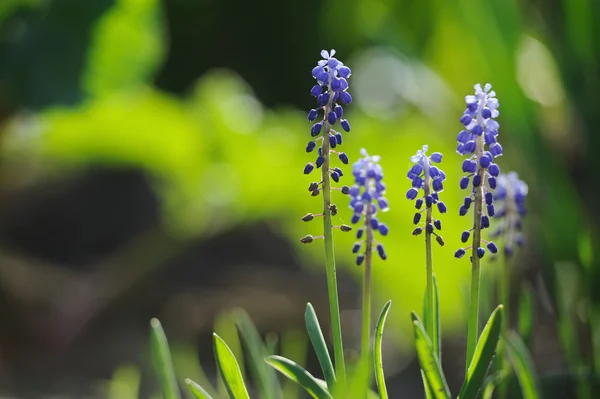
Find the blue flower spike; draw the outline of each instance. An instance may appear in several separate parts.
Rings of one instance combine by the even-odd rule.
[[[349,87],[348,80],[351,75],[351,70],[335,57],[336,50],[322,50],[320,54],[322,58],[312,70],[312,75],[316,82],[309,92],[316,99],[316,107],[308,111],[307,120],[311,122],[310,133],[311,139],[305,147],[307,153],[313,153],[314,161],[308,163],[304,166],[303,173],[307,175],[321,168],[321,181],[310,183],[309,192],[313,196],[323,195],[324,207],[323,213],[309,214],[301,219],[305,221],[310,221],[317,217],[323,216],[326,224],[344,231],[350,231],[350,225],[332,226],[330,222],[332,216],[337,215],[337,207],[331,203],[331,190],[339,190],[344,194],[349,194],[349,187],[335,188],[331,187],[331,181],[336,183],[340,182],[344,174],[341,168],[332,165],[333,158],[337,157],[342,164],[348,164],[349,160],[345,153],[333,150],[342,145],[343,139],[341,131],[350,132],[350,123],[344,117],[343,104],[350,104],[352,96],[347,92]],[[324,236],[306,236],[300,242],[309,243]],[[341,126],[340,131],[335,130],[335,126]]]
[[[442,227],[441,221],[433,217],[433,210],[435,207],[440,214],[446,213],[447,209],[445,203],[439,200],[439,194],[444,188],[444,182],[446,178],[444,172],[435,165],[441,163],[442,159],[442,154],[437,151],[427,156],[428,146],[424,145],[416,154],[409,159],[413,164],[406,175],[411,182],[411,187],[406,194],[406,198],[410,200],[416,200],[415,207],[417,210],[413,218],[413,223],[420,227],[413,231],[413,235],[419,235],[424,229],[428,236],[432,234],[436,236],[436,240],[442,247],[444,244],[442,237],[435,232],[434,227],[439,231]],[[421,223],[423,211],[426,216],[423,223]]]
[[[370,156],[365,149],[361,149],[361,158],[353,164],[352,169],[355,184],[349,188],[350,206],[353,212],[352,223],[356,224],[362,221],[363,227],[358,230],[357,237],[358,241],[353,245],[353,253],[358,253],[360,249],[364,247],[364,252],[358,254],[356,264],[360,266],[365,257],[370,260],[372,249],[375,248],[380,258],[385,261],[387,257],[383,244],[375,240],[375,232],[382,236],[387,236],[389,232],[388,226],[379,220],[378,213],[389,211],[389,203],[385,197],[386,187],[383,181],[383,170],[379,163],[380,157],[376,155]]]
[[[457,152],[466,157],[462,165],[462,170],[465,174],[459,182],[459,187],[463,190],[469,190],[468,194],[459,210],[459,216],[466,216],[473,203],[473,211],[479,215],[475,217],[472,228],[462,234],[461,241],[465,244],[471,235],[473,241],[472,246],[473,252],[479,259],[483,257],[486,250],[481,245],[481,230],[488,228],[490,224],[489,218],[497,214],[491,190],[496,187],[500,169],[495,162],[498,157],[502,155],[502,148],[497,139],[499,127],[497,120],[499,103],[489,82],[482,88],[480,84],[476,84],[474,94],[465,96],[466,108],[459,120],[463,125],[463,129],[457,134]],[[490,252],[495,248],[495,244],[486,246]],[[458,258],[463,257],[463,253],[459,251],[454,255]]]
[[[528,187],[526,183],[521,180],[516,172],[512,171],[508,173],[499,175],[497,182],[497,187],[493,194],[493,199],[496,205],[494,218],[499,222],[493,234],[494,237],[503,237],[503,251],[506,257],[510,257],[514,252],[515,247],[522,246],[525,240],[522,231],[522,221],[526,214],[525,202],[528,191]]]

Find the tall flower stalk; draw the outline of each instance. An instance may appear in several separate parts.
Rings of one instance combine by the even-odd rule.
[[[388,259],[383,244],[376,241],[374,232],[378,231],[383,236],[388,235],[389,229],[385,223],[380,222],[377,216],[377,211],[385,212],[389,210],[388,200],[384,197],[386,188],[383,182],[383,170],[379,164],[380,156],[370,156],[365,149],[361,149],[362,158],[353,164],[352,170],[355,183],[349,190],[350,198],[350,207],[353,211],[352,224],[363,222],[363,226],[357,229],[357,240],[352,249],[352,253],[357,254],[356,261],[357,266],[363,265],[362,302],[362,318],[361,357],[364,362],[368,362],[371,351],[371,295],[373,250],[374,246],[381,260]]]
[[[426,282],[425,323],[426,331],[433,340],[435,352],[439,354],[439,340],[435,339],[434,322],[433,264],[432,255],[432,235],[442,247],[444,243],[442,237],[434,231],[442,229],[441,220],[433,218],[433,205],[436,205],[439,213],[446,213],[447,209],[445,204],[439,200],[439,194],[443,189],[443,183],[446,178],[444,172],[432,163],[440,163],[443,154],[436,152],[427,157],[428,146],[424,145],[411,159],[414,165],[409,170],[407,176],[412,186],[406,194],[407,199],[414,200],[417,211],[414,216],[413,221],[417,227],[413,231],[413,235],[420,235],[423,231],[421,225],[422,215],[425,211],[425,223]],[[419,198],[420,190],[422,190],[422,196]]]
[[[309,189],[314,197],[322,192],[323,198],[323,212],[318,215],[311,215],[308,219],[318,216],[323,216],[323,235],[318,237],[309,236],[303,237],[302,242],[311,242],[316,238],[324,238],[325,258],[331,325],[333,336],[335,365],[337,381],[340,385],[345,385],[346,376],[340,316],[333,237],[332,213],[337,213],[337,209],[331,200],[331,180],[338,182],[343,174],[340,168],[331,168],[331,154],[336,154],[343,164],[348,164],[348,158],[346,154],[333,149],[342,144],[342,134],[333,128],[337,121],[345,132],[351,131],[349,122],[343,118],[343,109],[338,101],[348,105],[352,100],[351,95],[347,92],[348,86],[347,78],[351,76],[351,70],[340,61],[334,58],[335,50],[327,51],[322,49],[321,53],[322,59],[312,71],[312,76],[318,81],[311,90],[311,94],[317,98],[317,108],[311,109],[308,115],[308,120],[312,122],[318,119],[311,127],[311,135],[314,139],[309,142],[306,148],[306,152],[311,152],[320,145],[315,162],[308,163],[304,169],[304,174],[309,174],[316,168],[321,168],[321,183],[314,182],[310,184]],[[338,226],[347,231],[351,228],[347,226]]]
[[[467,107],[460,119],[465,128],[457,136],[458,145],[457,153],[469,156],[463,163],[462,169],[467,175],[462,178],[460,182],[461,189],[467,189],[472,185],[471,193],[466,197],[459,211],[461,216],[466,215],[472,203],[474,210],[474,219],[472,228],[462,233],[461,241],[467,243],[472,232],[472,238],[471,247],[458,249],[454,255],[458,258],[464,257],[467,250],[471,249],[472,272],[471,277],[470,307],[468,325],[466,364],[467,370],[473,357],[479,333],[480,260],[485,254],[486,250],[482,246],[482,242],[492,254],[497,252],[497,246],[492,242],[488,242],[482,239],[481,231],[490,226],[489,217],[494,216],[493,194],[487,190],[496,188],[496,179],[500,172],[498,165],[493,162],[495,158],[502,154],[502,147],[497,141],[499,124],[494,120],[499,114],[497,109],[499,105],[496,95],[488,82],[482,90],[480,83],[475,85],[475,94],[464,97]]]

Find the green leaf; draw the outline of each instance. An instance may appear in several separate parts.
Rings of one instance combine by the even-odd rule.
[[[533,295],[531,287],[529,285],[525,285],[522,290],[519,300],[518,307],[518,330],[521,337],[523,337],[523,341],[527,343],[531,342],[531,338],[533,326]]]
[[[196,399],[213,399],[211,395],[206,392],[200,385],[191,380],[192,379],[186,378],[185,382],[193,395]]]
[[[233,353],[227,345],[217,334],[213,334],[214,342],[214,349],[217,365],[231,399],[249,399],[249,395],[246,389],[242,376],[240,368]]]
[[[438,358],[434,350],[432,342],[428,336],[422,323],[416,313],[412,312],[411,314],[414,329],[416,350],[420,363],[421,367],[432,393],[436,399],[449,399],[451,395]]]
[[[265,364],[264,358],[272,354],[267,348],[254,324],[248,314],[243,309],[236,309],[234,318],[241,337],[244,342],[247,353],[249,357],[249,366],[257,386],[258,393],[261,398],[272,399],[279,396],[280,388],[275,374],[270,367]]]
[[[335,372],[319,322],[315,311],[311,303],[307,303],[305,314],[305,322],[309,337],[315,351],[327,384],[330,388],[334,386],[336,381]]]
[[[422,380],[423,382],[424,389],[425,399],[433,399],[433,396],[430,389],[428,384],[423,370],[421,369],[420,371]]]
[[[322,386],[316,378],[303,368],[294,362],[284,357],[274,355],[266,358],[265,362],[288,378],[304,387],[304,388],[314,399],[332,399],[331,395],[327,392],[326,388]]]
[[[520,385],[523,399],[536,399],[540,397],[540,392],[536,374],[534,370],[533,362],[529,351],[523,341],[518,334],[513,331],[511,331],[504,343],[506,348],[506,352],[514,370]]]
[[[93,95],[105,95],[113,92],[131,88],[144,83],[149,83],[163,59],[165,48],[163,40],[163,24],[159,0],[115,0],[114,4],[99,20],[92,33],[92,43],[88,56],[86,69],[83,80],[86,91]]]
[[[466,377],[458,397],[464,399],[472,399],[476,398],[484,383],[484,380],[495,353],[501,332],[503,305],[499,305],[492,313],[481,334],[478,340],[471,363],[468,369]]]
[[[493,376],[487,378],[484,384],[484,388],[482,396],[482,399],[492,399],[495,388],[503,382],[507,377],[509,373],[505,370],[500,370]]]
[[[155,370],[163,395],[164,399],[181,399],[180,391],[174,371],[168,342],[166,336],[159,320],[154,318],[150,321],[151,345],[151,352]]]
[[[388,397],[383,368],[382,353],[382,345],[383,331],[388,313],[392,303],[390,299],[384,306],[378,319],[375,332],[374,351],[375,373],[376,382],[379,390],[380,399],[387,399]]]
[[[440,317],[439,294],[437,280],[436,276],[433,274],[433,296],[434,294],[433,303],[433,334],[432,341],[434,348],[434,350],[438,357],[440,364],[442,360],[441,353],[441,322]]]

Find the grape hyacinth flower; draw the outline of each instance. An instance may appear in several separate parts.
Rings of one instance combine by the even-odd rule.
[[[349,188],[350,202],[350,207],[353,211],[352,223],[357,224],[361,221],[362,225],[357,231],[357,242],[353,245],[352,252],[357,255],[356,264],[360,266],[364,264],[362,291],[362,324],[361,357],[365,362],[369,357],[371,342],[371,289],[372,255],[374,248],[382,260],[386,260],[387,256],[383,244],[375,240],[376,231],[382,236],[386,236],[389,232],[388,226],[378,219],[378,212],[385,212],[389,210],[388,200],[384,197],[386,189],[383,179],[383,169],[379,164],[380,156],[370,156],[365,149],[361,149],[361,158],[353,164],[352,169],[355,184]]]
[[[444,189],[443,185],[446,178],[444,172],[435,165],[441,163],[443,155],[437,151],[427,156],[428,146],[424,145],[415,155],[411,157],[412,166],[409,170],[407,176],[411,183],[411,187],[406,194],[407,199],[414,200],[417,211],[413,218],[413,223],[418,226],[412,231],[414,236],[420,235],[423,231],[423,224],[425,229],[426,277],[426,315],[433,315],[434,297],[433,265],[432,254],[432,235],[434,235],[439,245],[443,246],[444,242],[441,236],[435,230],[441,231],[442,227],[441,220],[434,218],[433,213],[434,206],[441,215],[447,212],[446,206],[439,198],[439,193]],[[435,327],[433,317],[425,317],[425,329],[432,339],[435,353],[440,353],[438,334]],[[421,223],[423,212],[425,212],[425,221]]]
[[[522,219],[526,214],[525,201],[528,191],[528,185],[520,179],[517,173],[512,171],[506,174],[501,174],[498,178],[496,190],[494,192],[494,200],[497,206],[495,216],[499,223],[493,234],[496,237],[503,237],[503,248],[505,256],[509,257],[513,254],[515,246],[522,246],[524,242],[524,238],[521,231],[522,227]]]
[[[459,210],[460,216],[466,216],[472,204],[475,211],[475,221],[472,228],[463,232],[460,239],[465,244],[473,233],[472,257],[482,258],[486,251],[481,245],[480,230],[490,227],[490,218],[495,215],[494,197],[490,190],[496,188],[500,170],[494,159],[502,155],[502,147],[497,141],[499,125],[495,119],[499,114],[498,109],[499,105],[495,92],[491,91],[491,86],[488,82],[482,91],[481,84],[475,84],[475,95],[469,95],[464,98],[468,106],[459,121],[466,127],[457,136],[458,145],[457,152],[462,155],[469,155],[463,162],[462,169],[466,175],[460,180],[460,189],[468,189],[472,186],[471,192],[465,199]],[[485,242],[487,250],[493,253],[497,252],[497,246],[492,242]],[[460,258],[464,256],[468,248],[462,248],[455,252],[455,257]]]
[[[413,219],[413,223],[418,226],[413,231],[414,236],[420,235],[423,231],[423,225],[426,233],[426,241],[432,234],[436,236],[436,240],[442,247],[444,244],[443,238],[434,231],[441,230],[441,221],[433,217],[434,204],[440,214],[446,213],[447,209],[445,203],[439,200],[439,193],[444,189],[443,185],[446,178],[445,174],[433,163],[440,163],[442,159],[442,154],[438,152],[432,153],[431,156],[427,156],[428,146],[424,145],[411,159],[413,165],[408,171],[407,176],[410,181],[412,186],[406,193],[406,198],[410,200],[415,200],[415,207],[417,210]],[[424,223],[420,223],[422,219],[422,212],[426,212]]]
[[[350,231],[352,227],[346,225],[332,226],[332,216],[337,213],[337,208],[331,201],[331,190],[336,189],[331,187],[331,179],[337,184],[343,175],[342,169],[331,166],[331,155],[335,154],[342,164],[348,164],[349,160],[346,154],[334,149],[342,144],[343,139],[341,131],[333,128],[338,124],[344,132],[350,132],[350,124],[344,117],[344,110],[341,104],[350,104],[353,98],[348,91],[348,80],[352,71],[334,56],[336,52],[332,49],[331,51],[322,50],[320,54],[322,58],[312,70],[312,75],[316,82],[310,92],[312,96],[316,97],[317,107],[309,111],[308,120],[313,123],[310,129],[311,140],[306,147],[306,152],[311,153],[317,149],[316,160],[305,165],[303,174],[309,174],[316,169],[321,169],[321,182],[311,182],[308,189],[312,196],[317,196],[322,192],[323,200],[323,212],[305,215],[302,220],[309,221],[318,216],[322,216],[324,225],[323,235],[317,236],[307,235],[300,240],[304,243],[310,243],[319,238],[324,238],[326,272],[327,276],[330,313],[334,347],[334,355],[337,381],[344,386],[345,380],[345,365],[342,338],[332,230],[335,226],[345,232]],[[343,194],[348,194],[349,188],[345,185],[341,190]]]
[[[481,238],[481,230],[490,227],[490,218],[496,214],[493,202],[493,194],[489,190],[497,187],[497,178],[500,172],[498,165],[493,161],[502,154],[502,147],[497,141],[499,125],[495,119],[499,114],[498,110],[499,104],[495,92],[491,90],[492,86],[488,82],[483,89],[479,83],[474,86],[475,91],[474,95],[466,95],[465,100],[467,106],[460,120],[464,127],[457,137],[458,144],[457,153],[467,156],[462,165],[462,169],[465,175],[460,182],[461,189],[469,189],[469,193],[459,211],[460,216],[465,216],[472,205],[474,212],[474,221],[471,229],[464,231],[461,236],[461,242],[466,243],[471,237],[471,247],[461,248],[455,252],[455,257],[462,258],[470,248],[472,267],[470,305],[470,313],[468,327],[466,364],[468,369],[474,353],[478,337],[479,309],[480,259],[485,255],[486,249],[481,246],[483,242],[489,252],[493,253],[497,252],[497,246],[492,242],[487,242]]]

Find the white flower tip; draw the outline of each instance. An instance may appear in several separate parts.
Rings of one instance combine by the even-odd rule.
[[[486,83],[484,89],[485,92],[488,92],[492,87],[493,86],[489,83]]]
[[[328,59],[329,58],[329,54],[327,50],[322,50],[320,53],[320,54],[324,59]]]
[[[360,153],[363,157],[367,157],[369,156],[367,150],[365,148],[361,148]]]
[[[480,92],[482,91],[481,86],[482,85],[478,83],[474,85],[474,88],[476,92]]]
[[[422,148],[423,153],[426,153],[428,150],[428,145],[423,145]]]
[[[331,49],[330,52],[330,56],[332,57],[336,54],[336,50],[335,49]]]

